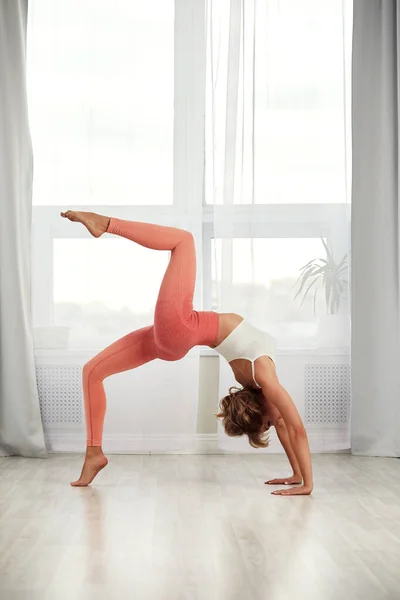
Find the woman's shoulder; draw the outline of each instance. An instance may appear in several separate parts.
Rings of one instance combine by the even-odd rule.
[[[254,369],[255,379],[260,386],[267,381],[276,380],[277,376],[275,364],[273,360],[268,355],[264,355],[257,358],[254,362]]]

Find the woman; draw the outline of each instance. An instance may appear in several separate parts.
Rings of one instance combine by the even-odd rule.
[[[230,393],[221,402],[218,417],[222,419],[227,434],[233,436],[248,435],[250,444],[255,447],[267,447],[266,431],[274,425],[293,469],[293,477],[266,482],[273,484],[303,484],[298,487],[279,490],[272,493],[283,495],[308,495],[313,489],[310,454],[306,432],[294,403],[287,392],[279,383],[274,366],[274,343],[272,338],[253,327],[236,314],[222,314],[194,311],[192,303],[195,285],[196,262],[194,240],[189,232],[175,228],[110,218],[92,213],[69,211],[60,214],[69,220],[82,223],[94,237],[98,238],[106,232],[127,238],[147,248],[171,251],[171,257],[160,288],[154,315],[154,324],[130,333],[108,347],[88,362],[83,369],[83,383],[87,432],[87,447],[85,461],[80,478],[72,486],[87,486],[108,462],[102,451],[102,435],[106,404],[103,380],[110,375],[135,368],[157,358],[169,361],[180,360],[195,345],[207,345],[215,349],[228,360],[237,381],[242,385],[242,389],[231,388]]]

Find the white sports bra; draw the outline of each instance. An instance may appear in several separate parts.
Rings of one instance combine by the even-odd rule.
[[[250,361],[252,365],[252,373],[254,382],[260,387],[255,380],[254,375],[254,363],[256,359],[262,356],[267,356],[275,362],[276,350],[276,341],[271,335],[258,329],[250,324],[246,320],[242,320],[236,328],[223,340],[219,346],[214,349],[229,362],[238,359],[245,359]]]

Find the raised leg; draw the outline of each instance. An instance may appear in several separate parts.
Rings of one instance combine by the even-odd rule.
[[[183,323],[190,320],[193,316],[193,301],[196,273],[196,260],[194,240],[190,232],[177,228],[158,225],[149,223],[123,220],[116,218],[111,218],[93,213],[68,210],[60,215],[74,222],[82,223],[94,237],[99,237],[106,232],[124,237],[150,249],[171,251],[171,258],[160,288],[155,314],[155,322],[156,330],[161,322],[165,323],[165,319],[174,316]]]
[[[218,315],[212,311],[193,311],[193,299],[195,287],[196,271],[196,257],[194,239],[190,232],[176,228],[138,222],[134,222],[111,218],[109,222],[107,232],[122,236],[148,248],[159,250],[171,250],[171,257],[160,287],[154,315],[154,335],[159,358],[166,360],[177,360],[185,356],[189,349],[196,345],[210,345],[214,344],[218,331]]]
[[[193,311],[193,301],[196,273],[196,260],[194,240],[190,232],[176,228],[140,222],[122,220],[86,212],[69,211],[60,214],[69,220],[82,223],[94,237],[99,237],[106,232],[124,237],[150,249],[171,251],[171,258],[161,285],[154,315],[154,336],[158,357],[165,360],[177,360],[183,357],[194,345],[214,345],[218,332],[218,314],[212,311]]]
[[[146,223],[128,221],[111,218],[107,229],[108,233],[119,235],[150,249],[171,251],[171,258],[160,287],[155,313],[155,326],[157,330],[160,321],[164,322],[167,317],[171,315],[171,311],[164,309],[174,307],[175,315],[184,322],[191,318],[193,310],[193,302],[196,274],[196,256],[193,236],[190,232],[176,228]]]

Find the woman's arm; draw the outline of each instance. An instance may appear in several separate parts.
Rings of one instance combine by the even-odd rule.
[[[273,485],[284,484],[300,484],[303,480],[299,464],[294,451],[290,442],[289,434],[283,418],[281,416],[273,422],[279,439],[285,451],[293,471],[293,475],[289,477],[270,480],[265,483]]]
[[[310,453],[306,431],[296,407],[292,399],[286,390],[280,384],[275,369],[274,363],[266,357],[262,357],[255,362],[255,379],[261,387],[265,398],[277,408],[283,418],[288,432],[290,443],[297,459],[303,478],[303,485],[300,487],[274,491],[273,494],[288,495],[304,495],[312,493],[313,485],[312,470]]]

